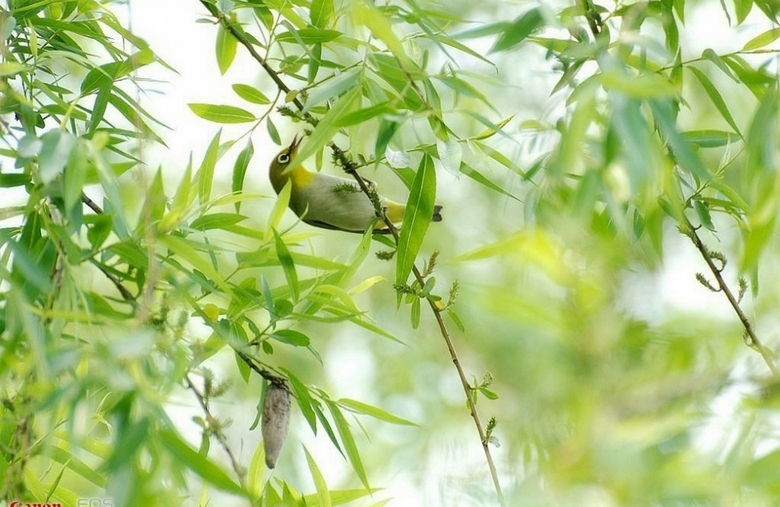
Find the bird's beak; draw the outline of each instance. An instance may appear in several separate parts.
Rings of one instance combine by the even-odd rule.
[[[295,155],[299,146],[302,141],[304,136],[303,135],[299,133],[300,134],[296,134],[292,142],[289,146],[288,149],[288,153],[291,158]]]

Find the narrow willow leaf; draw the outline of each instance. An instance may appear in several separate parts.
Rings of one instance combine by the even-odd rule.
[[[390,106],[390,101],[385,101],[344,115],[334,122],[336,126],[343,127],[349,126],[365,122],[377,116],[395,112],[394,108]]]
[[[245,147],[239,154],[236,159],[234,164],[232,176],[232,183],[231,190],[235,193],[242,193],[244,180],[248,166],[254,154],[254,147],[250,137]],[[234,204],[236,212],[240,212],[241,201],[236,201]]]
[[[285,185],[278,195],[277,199],[269,215],[268,222],[268,228],[266,231],[265,240],[269,241],[273,235],[273,231],[277,228],[288,206],[291,194],[292,180],[289,180]]]
[[[374,6],[366,2],[357,2],[352,10],[353,19],[358,25],[362,25],[369,29],[373,36],[382,41],[387,47],[402,67],[409,69],[412,65],[407,56],[401,41],[394,32],[390,20],[380,11]]]
[[[194,268],[203,273],[209,280],[212,283],[228,294],[232,294],[232,290],[225,280],[212,266],[208,261],[201,257],[197,250],[198,245],[188,239],[170,235],[165,235],[158,238],[159,242],[175,254],[176,260],[188,262]]]
[[[313,407],[315,403],[305,385],[289,370],[285,368],[280,368],[287,378],[298,405],[302,413],[309,424],[315,436],[317,432],[317,417]]]
[[[753,5],[753,0],[734,0],[734,4],[737,17],[737,23],[741,24],[744,22],[751,10]]]
[[[336,402],[341,406],[355,413],[364,414],[389,423],[403,425],[417,426],[416,424],[410,421],[394,415],[377,407],[358,401],[350,399],[340,399]]]
[[[705,74],[700,70],[692,66],[687,67],[694,75],[700,83],[709,97],[724,119],[739,135],[741,138],[742,135],[723,98],[718,90],[706,74]]]
[[[618,91],[626,96],[642,99],[646,99],[659,97],[676,96],[678,91],[669,81],[656,74],[642,74],[637,76],[621,71],[606,71],[601,74],[600,82],[605,89]]]
[[[411,303],[410,317],[412,329],[418,329],[420,324],[421,314],[421,301],[418,297],[414,297]]]
[[[245,123],[256,120],[255,115],[248,111],[234,106],[226,105],[220,105],[196,103],[187,104],[193,112],[198,116],[208,121],[224,124]]]
[[[777,145],[776,138],[778,122],[776,117],[778,106],[778,93],[774,91],[768,91],[759,105],[754,116],[749,129],[746,146],[747,150],[747,163],[748,175],[757,179],[753,181],[760,181],[760,173],[768,169],[776,167],[776,149]]]
[[[739,79],[728,66],[722,58],[710,48],[706,48],[702,53],[702,57],[703,57],[710,61],[719,68],[722,72],[736,83],[740,83]]]
[[[681,133],[686,140],[703,148],[721,147],[739,140],[739,136],[732,132],[716,130],[697,130],[693,131],[688,131]]]
[[[81,202],[82,191],[85,184],[89,163],[87,149],[82,140],[75,143],[68,159],[63,175],[63,197],[66,209],[70,210],[79,203]]]
[[[507,27],[503,32],[489,52],[492,53],[507,50],[519,44],[535,31],[544,25],[544,19],[539,8],[533,8],[518,18]]]
[[[283,343],[298,347],[305,347],[309,346],[311,342],[308,336],[301,332],[289,329],[279,329],[274,331],[271,336],[277,340]]]
[[[325,401],[331,413],[342,443],[344,450],[351,465],[356,474],[366,488],[370,488],[369,482],[353,436],[352,431],[337,404],[329,399]]]
[[[214,172],[219,155],[219,145],[221,134],[220,129],[213,138],[207,149],[200,167],[196,174],[196,179],[198,183],[198,197],[201,204],[207,203],[210,199],[213,182]]]
[[[270,100],[258,89],[252,86],[238,83],[232,85],[233,91],[241,98],[251,103],[261,105],[265,105],[270,103]]]
[[[478,171],[464,162],[460,167],[460,172],[464,174],[478,183],[495,192],[500,193],[519,202],[521,200],[503,187],[494,183]]]
[[[241,496],[248,496],[247,491],[232,480],[221,468],[193,449],[172,429],[165,428],[156,432],[156,434],[161,441],[173,454],[176,461],[183,464],[199,476],[219,489]]]
[[[334,76],[326,82],[316,88],[309,96],[302,112],[309,112],[312,108],[341,95],[357,86],[360,76],[360,70],[355,68]]]
[[[779,38],[780,38],[780,28],[772,28],[760,34],[749,41],[743,46],[743,51],[750,51],[764,47],[770,44]]]
[[[303,28],[303,29],[285,32],[278,35],[276,39],[278,42],[303,44],[307,46],[319,43],[325,43],[330,42],[343,35],[340,31],[334,30],[310,28]]]
[[[334,10],[334,4],[333,0],[312,0],[311,4],[310,13],[311,24],[315,27],[322,29],[327,27],[331,22]]]
[[[281,139],[278,131],[275,125],[270,118],[266,118],[266,123],[267,129],[269,136],[276,145],[279,146],[281,145]]]
[[[224,75],[234,61],[237,51],[237,39],[231,34],[220,24],[217,31],[216,48],[216,57],[219,69],[221,74]]]
[[[659,101],[655,100],[650,102],[651,108],[658,127],[671,147],[677,161],[680,166],[686,171],[698,178],[703,182],[708,182],[712,179],[712,175],[707,169],[698,155],[692,150],[691,145],[678,131],[674,121],[671,104],[667,101]]]
[[[431,220],[433,212],[436,193],[436,176],[433,162],[430,156],[426,154],[422,159],[413,184],[404,215],[396,257],[396,284],[405,284],[409,276]]]
[[[276,253],[283,269],[286,280],[294,301],[298,301],[299,297],[299,291],[298,278],[294,262],[284,242],[273,227],[272,229],[275,241]]]
[[[309,468],[317,493],[318,506],[322,507],[331,507],[331,499],[329,490],[325,480],[316,463],[306,447],[304,445],[304,450]]]
[[[247,489],[254,499],[261,497],[263,485],[265,481],[265,475],[266,467],[264,466],[265,460],[265,453],[263,444],[258,444],[252,456],[248,470],[247,479]]]

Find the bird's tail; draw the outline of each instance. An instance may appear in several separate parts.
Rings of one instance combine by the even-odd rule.
[[[442,220],[441,211],[443,206],[439,205],[434,205],[433,215],[431,220],[435,222],[443,221]]]

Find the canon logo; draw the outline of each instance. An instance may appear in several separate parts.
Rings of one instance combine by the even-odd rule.
[[[38,502],[30,503],[25,503],[18,501],[14,501],[9,504],[9,507],[62,507],[60,503],[36,503]]]

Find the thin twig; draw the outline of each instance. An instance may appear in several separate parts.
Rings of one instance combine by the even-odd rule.
[[[219,421],[213,417],[208,406],[208,401],[204,395],[200,393],[191,380],[188,375],[185,375],[185,381],[189,389],[193,392],[205,414],[208,427],[225,451],[229,458],[233,469],[237,475],[239,482],[242,487],[246,487],[246,473],[237,460],[229,446],[226,438],[221,429]]]
[[[687,226],[688,230],[684,231],[693,243],[702,256],[716,280],[720,292],[724,293],[733,309],[737,315],[742,325],[749,340],[745,340],[748,346],[760,353],[762,357],[774,376],[778,377],[780,374],[775,364],[772,351],[762,344],[755,332],[751,323],[739,305],[739,302],[723,278],[722,273],[722,267],[719,268],[716,264],[709,249],[704,245],[695,228],[688,221]]]
[[[91,199],[86,194],[82,193],[81,198],[82,202],[94,212],[99,215],[104,213],[103,212],[102,208]]]

